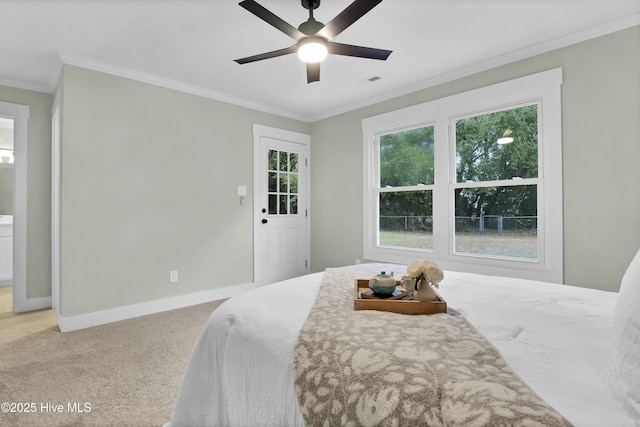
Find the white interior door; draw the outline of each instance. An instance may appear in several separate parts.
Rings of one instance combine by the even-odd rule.
[[[255,168],[254,189],[254,282],[261,285],[268,284],[309,273],[309,231],[308,200],[309,178],[308,169],[309,135],[258,125],[254,125],[254,162]]]

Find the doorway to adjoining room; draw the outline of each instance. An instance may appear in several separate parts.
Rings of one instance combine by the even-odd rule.
[[[11,118],[0,117],[0,313],[13,311],[13,291],[12,287],[13,275],[13,201],[14,179],[14,120]]]

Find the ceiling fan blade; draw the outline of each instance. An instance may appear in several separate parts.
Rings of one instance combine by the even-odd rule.
[[[306,64],[307,74],[307,82],[310,83],[315,82],[320,80],[320,64],[319,62],[317,63],[308,63]]]
[[[332,42],[327,42],[327,48],[329,53],[333,54],[358,57],[381,60],[386,60],[393,51],[380,49],[358,46]]]
[[[372,9],[383,0],[356,0],[340,13],[332,20],[323,27],[317,34],[330,40],[334,38]]]
[[[274,27],[297,41],[306,36],[296,28],[280,18],[253,0],[244,0],[239,3],[239,5]]]
[[[244,64],[285,55],[297,52],[297,45],[293,45],[293,46],[286,48],[264,53],[248,57],[233,60],[239,64]]]

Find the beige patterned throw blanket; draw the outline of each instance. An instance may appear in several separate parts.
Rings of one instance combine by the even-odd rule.
[[[367,278],[379,273],[374,267],[363,265],[357,268],[351,267],[327,269],[315,303],[299,335],[294,354],[294,376],[299,405],[307,426],[394,426],[398,427],[417,426],[568,426],[572,425],[545,402],[507,365],[493,345],[462,316],[451,310],[447,314],[411,315],[353,309],[354,279]]]

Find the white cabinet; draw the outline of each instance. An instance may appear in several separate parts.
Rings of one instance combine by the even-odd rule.
[[[13,217],[9,215],[2,215],[0,218],[0,281],[10,281],[13,277]]]

